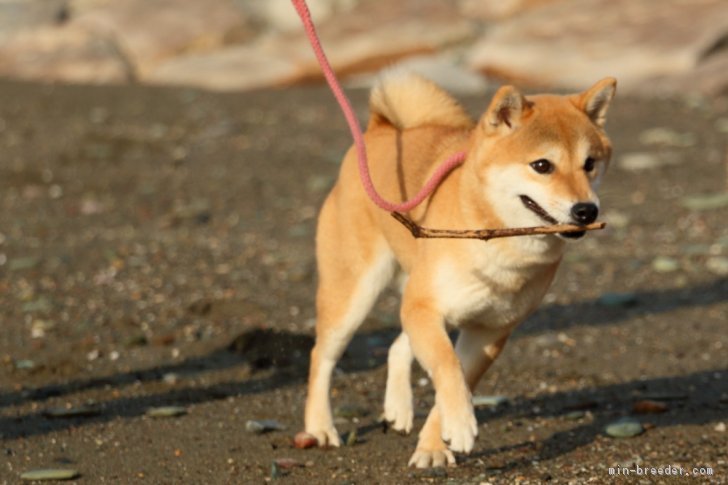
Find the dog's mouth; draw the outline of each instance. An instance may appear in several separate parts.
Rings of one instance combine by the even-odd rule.
[[[558,224],[558,221],[537,203],[532,199],[525,195],[519,195],[520,199],[525,207],[537,215],[543,220],[548,223],[554,225]],[[580,231],[576,232],[571,232],[559,233],[559,236],[571,239],[578,239],[585,235],[586,231]]]

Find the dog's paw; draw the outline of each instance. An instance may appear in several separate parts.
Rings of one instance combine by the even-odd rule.
[[[427,448],[422,448],[418,447],[408,462],[408,466],[412,467],[421,468],[452,466],[456,466],[456,461],[453,453],[443,443],[441,447],[437,447],[433,449]]]
[[[411,393],[399,392],[395,394],[387,392],[385,398],[383,419],[387,421],[394,430],[408,434],[412,431],[414,414],[413,410]]]
[[[469,453],[473,448],[475,438],[477,435],[477,423],[472,406],[468,404],[462,407],[458,410],[440,408],[441,420],[441,435],[443,440],[448,443],[449,449],[456,452]]]
[[[318,429],[306,429],[306,433],[310,434],[316,438],[319,447],[338,447],[341,445],[341,441],[340,436],[338,432],[335,427],[328,427],[330,428]]]

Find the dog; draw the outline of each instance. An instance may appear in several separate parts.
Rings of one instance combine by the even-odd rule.
[[[369,200],[360,182],[354,149],[345,155],[337,182],[323,204],[317,225],[316,250],[319,280],[316,298],[316,342],[312,351],[305,412],[305,429],[322,446],[340,446],[340,438],[333,422],[329,396],[331,376],[338,359],[382,291],[398,274],[401,285],[401,332],[389,350],[384,416],[394,429],[409,434],[414,423],[410,368],[414,357],[428,373],[436,391],[435,404],[425,422],[409,465],[421,468],[455,465],[454,452],[470,453],[477,435],[477,426],[470,391],[501,352],[512,330],[537,307],[554,278],[568,239],[580,238],[585,232],[539,235],[489,240],[417,239],[403,226]],[[605,78],[579,94],[525,96],[512,86],[500,87],[477,123],[450,94],[425,78],[403,71],[385,71],[370,94],[370,118],[365,135],[373,182],[383,197],[400,202],[415,194],[442,160],[459,151],[467,152],[464,163],[447,176],[430,197],[407,215],[422,226],[450,229],[522,227],[562,223],[585,225],[595,221],[600,208],[596,190],[606,170],[613,150],[604,129],[607,111],[616,89],[616,79]],[[446,324],[460,330],[455,347],[447,335]]]

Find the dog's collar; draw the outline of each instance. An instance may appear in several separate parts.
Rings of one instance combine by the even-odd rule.
[[[553,217],[544,209],[532,199],[525,195],[519,195],[520,199],[525,207],[533,212],[537,215],[543,220],[551,224],[558,224],[558,221]]]

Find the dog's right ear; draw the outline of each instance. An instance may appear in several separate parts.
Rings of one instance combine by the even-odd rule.
[[[495,94],[486,112],[481,118],[480,125],[483,130],[486,134],[505,134],[516,129],[520,124],[523,117],[531,108],[531,104],[514,86],[502,86]]]

